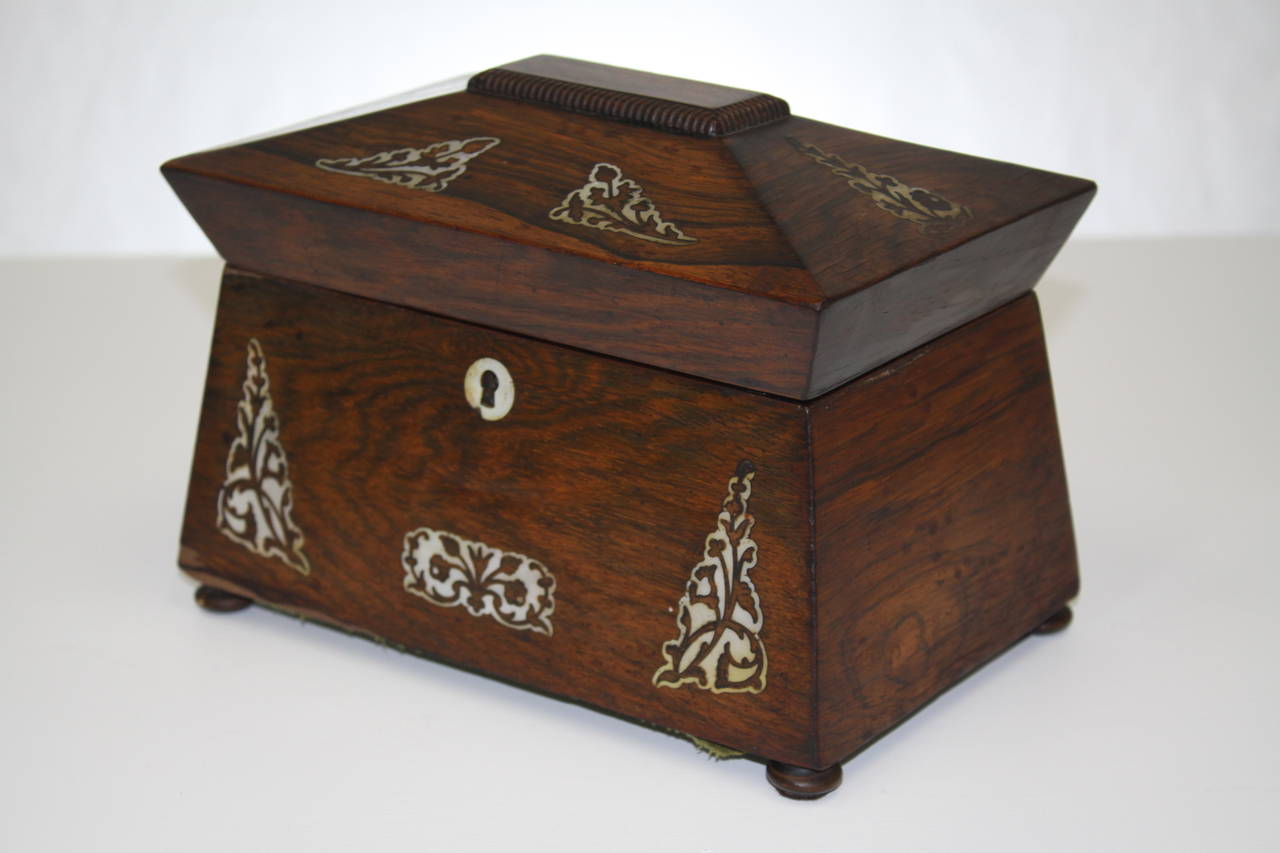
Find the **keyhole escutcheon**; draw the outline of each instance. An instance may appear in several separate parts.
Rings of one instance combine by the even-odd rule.
[[[514,403],[514,384],[510,373],[506,366],[494,358],[479,358],[469,367],[464,378],[464,392],[468,405],[487,421],[496,421],[506,416],[510,411]]]

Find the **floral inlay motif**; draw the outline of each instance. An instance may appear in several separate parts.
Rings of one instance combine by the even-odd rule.
[[[643,188],[636,182],[625,177],[619,167],[608,163],[596,163],[585,185],[569,193],[558,206],[549,212],[550,219],[600,230],[623,233],[639,239],[669,245],[689,245],[698,241],[687,235],[676,225],[664,220],[651,200],[644,195]]]
[[[303,551],[304,535],[292,519],[292,489],[287,458],[280,440],[280,423],[274,408],[264,354],[258,340],[252,338],[247,345],[247,372],[242,387],[243,395],[237,406],[237,435],[230,448],[226,464],[226,478],[217,498],[217,527],[224,534],[252,552],[268,558],[277,558],[304,575],[309,574],[310,565]]]
[[[972,214],[969,208],[960,206],[926,189],[909,186],[890,175],[874,173],[862,165],[848,162],[839,156],[825,151],[816,145],[788,137],[788,141],[801,153],[845,179],[850,187],[870,197],[879,208],[900,218],[914,223],[922,233],[941,233],[970,218]]]
[[[326,170],[363,177],[411,188],[434,192],[441,192],[454,180],[466,172],[468,162],[499,144],[500,139],[492,137],[476,137],[467,139],[441,141],[423,148],[402,148],[362,157],[319,159],[314,165]]]
[[[451,533],[422,527],[406,534],[402,562],[405,573],[403,584],[406,591],[443,607],[462,606],[474,616],[489,616],[507,627],[553,635],[551,617],[554,610],[555,577],[542,563],[519,554],[504,552],[480,542],[471,541]]]
[[[716,529],[706,537],[703,560],[694,567],[678,605],[677,624],[679,636],[663,646],[664,664],[654,672],[653,685],[673,687],[690,684],[715,692],[762,692],[766,685],[767,656],[760,634],[764,625],[761,602],[749,573],[757,564],[758,549],[751,535],[756,519],[747,511],[756,469],[750,461],[743,460],[728,484],[728,491],[718,516]]]

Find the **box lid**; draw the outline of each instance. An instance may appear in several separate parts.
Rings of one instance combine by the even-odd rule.
[[[542,55],[478,74],[462,90],[182,157],[163,165],[165,176],[223,257],[238,268],[315,284],[794,399],[811,399],[1010,300],[1033,287],[1093,197],[1091,181],[891,140],[790,115],[786,102],[768,95]]]

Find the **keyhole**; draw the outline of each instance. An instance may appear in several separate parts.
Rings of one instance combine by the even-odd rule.
[[[482,390],[482,394],[480,402],[483,407],[492,408],[495,404],[495,394],[499,387],[500,381],[497,375],[491,370],[485,370],[481,376],[480,382]]]
[[[502,420],[511,410],[515,399],[515,385],[507,367],[494,358],[480,358],[471,364],[465,374],[463,384],[466,402],[474,410],[486,421]]]

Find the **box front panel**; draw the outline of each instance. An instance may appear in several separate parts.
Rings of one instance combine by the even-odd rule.
[[[803,411],[792,403],[321,289],[230,272],[224,280],[184,525],[182,565],[198,577],[440,659],[768,757],[803,764],[812,759],[808,491]]]

